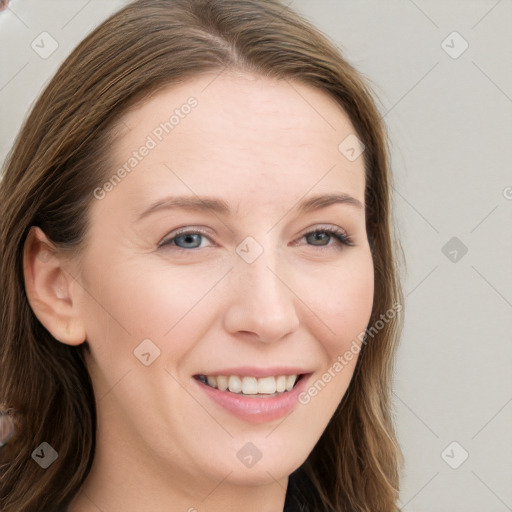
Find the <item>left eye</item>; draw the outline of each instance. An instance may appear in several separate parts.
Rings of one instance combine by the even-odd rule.
[[[344,245],[351,246],[353,245],[351,238],[347,234],[341,230],[334,228],[324,228],[322,229],[317,229],[304,234],[302,238],[306,238],[311,245],[321,247],[333,245],[329,243],[332,238],[336,239],[340,243]]]

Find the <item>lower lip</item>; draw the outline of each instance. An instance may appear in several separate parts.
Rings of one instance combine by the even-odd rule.
[[[199,385],[200,389],[216,403],[234,415],[243,420],[255,423],[263,423],[282,418],[291,413],[299,404],[298,398],[301,392],[305,389],[307,380],[310,374],[306,374],[300,379],[291,391],[275,396],[264,397],[264,395],[260,395],[253,397],[249,397],[227,391],[221,391],[206,384],[196,379],[193,380]]]

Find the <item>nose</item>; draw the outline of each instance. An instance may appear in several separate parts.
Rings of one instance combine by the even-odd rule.
[[[224,317],[224,328],[231,334],[240,336],[242,334],[248,338],[267,343],[275,342],[297,330],[299,326],[299,319],[296,309],[297,298],[293,291],[292,284],[287,282],[286,275],[282,272],[276,271],[275,259],[266,257],[265,251],[257,260],[249,264],[240,259],[231,273],[230,279],[231,293],[230,304]]]

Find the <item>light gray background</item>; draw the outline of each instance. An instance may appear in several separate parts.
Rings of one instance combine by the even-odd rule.
[[[395,180],[395,207],[398,233],[407,258],[407,272],[404,276],[406,322],[397,364],[395,395],[397,429],[406,459],[400,502],[405,512],[503,512],[512,510],[512,347],[509,339],[512,323],[512,170],[512,2],[508,0],[388,0],[295,0],[290,3],[336,42],[351,62],[371,81],[390,132]],[[4,159],[33,101],[70,51],[84,36],[126,0],[13,0],[9,11],[0,14],[0,162]],[[43,59],[30,45],[41,44],[41,32],[47,32],[59,43],[55,53]]]

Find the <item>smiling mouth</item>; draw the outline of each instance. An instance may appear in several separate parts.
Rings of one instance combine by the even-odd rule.
[[[259,378],[251,376],[240,376],[234,375],[226,376],[220,375],[214,376],[198,375],[194,377],[204,384],[220,391],[225,391],[240,395],[257,397],[260,396],[270,397],[286,393],[292,390],[301,379],[303,375],[292,374],[294,375],[287,375],[271,376]]]

